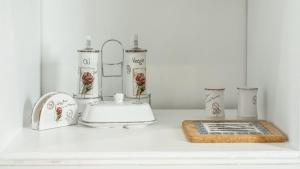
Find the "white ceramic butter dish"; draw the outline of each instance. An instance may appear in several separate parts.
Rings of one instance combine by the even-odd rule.
[[[155,122],[155,118],[152,111],[151,106],[147,103],[142,103],[135,101],[123,101],[122,95],[118,94],[115,97],[115,101],[103,101],[96,104],[88,104],[85,110],[81,115],[79,123],[87,126],[94,127],[124,127],[128,128],[135,127],[142,127],[146,126]]]

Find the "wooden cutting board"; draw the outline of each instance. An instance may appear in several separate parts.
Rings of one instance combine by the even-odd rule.
[[[267,121],[263,120],[251,121],[229,120],[220,121],[204,120],[186,120],[182,122],[183,130],[187,139],[193,143],[264,143],[281,142],[285,142],[288,140],[287,136],[271,123]]]

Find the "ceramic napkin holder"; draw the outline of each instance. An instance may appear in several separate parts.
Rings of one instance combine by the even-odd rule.
[[[53,93],[49,93],[42,96],[35,105],[33,110],[32,117],[32,129],[41,130],[49,129],[54,128],[66,126],[74,124],[76,124],[78,119],[78,114],[77,112],[78,106],[76,102],[70,95],[63,93],[55,92],[51,92]]]

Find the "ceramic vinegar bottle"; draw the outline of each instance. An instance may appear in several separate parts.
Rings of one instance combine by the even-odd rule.
[[[95,98],[99,96],[99,87],[98,83],[99,77],[100,72],[99,74],[100,69],[98,69],[99,61],[99,50],[96,50],[91,47],[91,40],[90,36],[87,36],[86,41],[86,47],[83,49],[78,50],[78,56],[79,54],[78,63],[78,77],[77,94],[78,98]]]
[[[133,44],[133,48],[126,50],[126,53],[124,61],[125,76],[124,74],[125,93],[126,97],[133,98],[141,98],[146,96],[147,94],[147,88],[146,63],[146,55],[147,51],[146,49],[142,49],[138,47],[138,35],[136,34],[134,35]]]

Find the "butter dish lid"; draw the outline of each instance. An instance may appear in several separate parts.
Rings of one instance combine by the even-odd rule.
[[[76,124],[78,119],[78,111],[77,113],[78,106],[76,101],[69,95],[65,93],[59,92],[52,92],[44,95],[38,100],[33,109],[32,116],[32,129],[41,130],[59,127],[61,127],[69,125]]]

